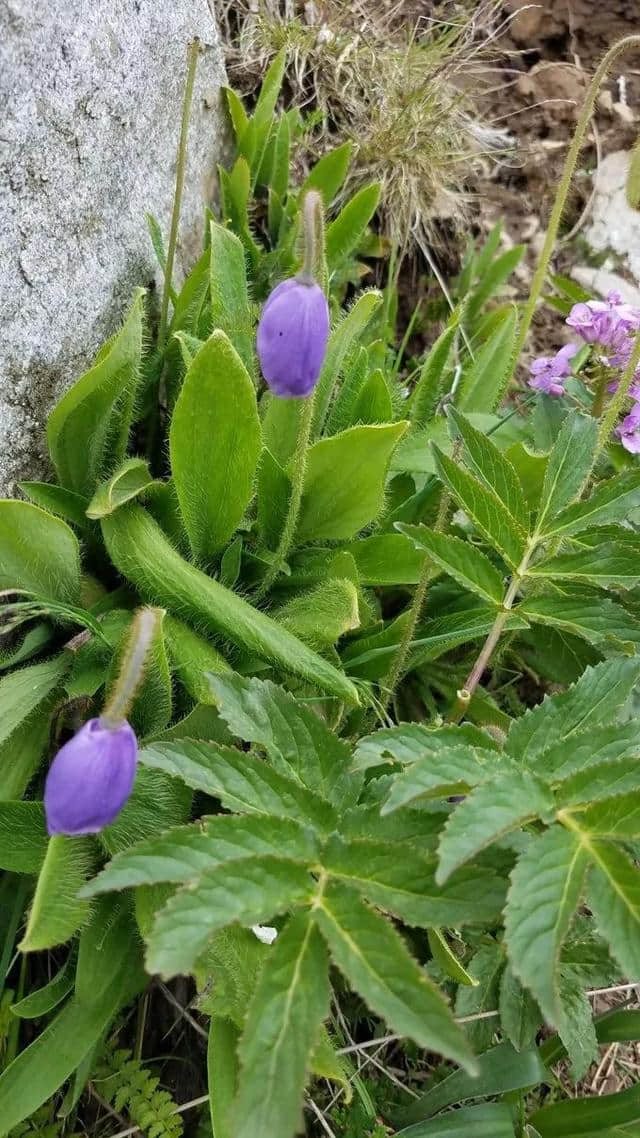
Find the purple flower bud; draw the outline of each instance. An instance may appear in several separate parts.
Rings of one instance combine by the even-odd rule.
[[[137,756],[137,742],[135,734],[128,722],[124,721],[114,727],[106,726],[101,719],[95,718],[88,721],[57,753],[48,772],[45,788],[44,801],[47,828],[50,835],[63,834],[73,836],[97,833],[112,822],[119,813],[129,797],[135,780]]]
[[[325,355],[329,331],[329,312],[324,292],[318,284],[303,277],[295,277],[284,281],[273,290],[264,307],[257,333],[257,349],[263,374],[271,390],[280,397],[305,397],[312,391],[318,379]]]
[[[550,395],[558,396],[564,394],[564,379],[571,375],[571,360],[578,350],[574,344],[567,344],[552,357],[539,357],[532,362],[530,368],[532,378],[528,382],[530,387]]]

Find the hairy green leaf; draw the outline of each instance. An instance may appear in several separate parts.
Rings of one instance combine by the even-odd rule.
[[[519,566],[524,552],[525,544],[524,534],[514,522],[503,503],[486,487],[434,446],[437,473],[462,508],[482,535],[505,559],[510,566],[515,569]]]
[[[0,501],[0,588],[8,590],[24,590],[46,600],[65,603],[77,603],[80,592],[80,569],[78,541],[70,528],[62,521],[36,506],[17,500]]]
[[[417,548],[425,551],[438,567],[458,581],[463,587],[475,593],[491,604],[501,605],[504,595],[505,587],[502,575],[482,552],[469,542],[453,536],[440,533],[425,526],[413,526],[396,522],[396,528],[414,543]]]

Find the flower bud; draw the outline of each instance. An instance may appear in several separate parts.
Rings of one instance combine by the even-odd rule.
[[[88,721],[57,753],[47,775],[44,797],[44,804],[47,828],[50,835],[62,834],[72,836],[85,835],[99,832],[114,820],[130,796],[135,779],[137,758],[137,741],[134,731],[126,720],[114,726],[107,726],[101,719],[95,718]]]
[[[273,290],[264,307],[257,333],[257,349],[263,374],[271,390],[280,397],[305,397],[312,391],[318,379],[325,355],[329,332],[329,311],[325,295],[321,287],[305,274],[284,281]]]

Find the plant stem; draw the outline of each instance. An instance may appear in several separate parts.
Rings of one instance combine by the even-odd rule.
[[[608,372],[604,365],[600,370],[600,374],[597,379],[594,393],[594,397],[591,409],[591,414],[593,418],[599,419],[603,411],[604,401],[607,388]]]
[[[138,688],[144,676],[147,659],[154,638],[164,616],[164,609],[147,607],[139,609],[133,617],[120,669],[100,719],[104,726],[114,729],[121,725],[125,720]]]
[[[458,691],[456,701],[447,718],[449,722],[458,723],[465,713],[476,689],[489,663],[500,638],[534,550],[538,541],[537,535],[534,534],[528,541],[521,561],[509,584],[500,610],[463,687]]]
[[[294,539],[299,517],[307,465],[307,458],[313,415],[314,392],[302,402],[295,450],[293,458],[292,483],[287,514],[276,552],[272,564],[266,574],[255,596],[256,601],[261,600],[270,590],[288,557]]]
[[[601,420],[596,450],[596,459],[609,440],[612,430],[623,407],[634,378],[635,371],[640,363],[640,335],[637,335],[629,362],[619,381],[617,390],[612,397],[606,411]]]
[[[303,265],[300,277],[310,282],[322,281],[324,262],[324,220],[323,199],[319,192],[310,189],[304,197],[303,210],[304,251]]]
[[[158,336],[159,347],[163,348],[166,337],[168,309],[172,280],[186,164],[188,131],[194,85],[200,45],[200,40],[196,36],[189,46],[187,73],[183,103],[181,127],[177,155],[176,178],[169,241],[167,252]]]
[[[589,124],[599,89],[614,61],[629,48],[640,46],[640,35],[631,35],[622,39],[609,50],[602,60],[592,80],[572,139],[556,194],[542,251],[533,279],[529,296],[525,309],[516,345],[515,358],[520,354],[528,333],[544,284],[573,175]]]

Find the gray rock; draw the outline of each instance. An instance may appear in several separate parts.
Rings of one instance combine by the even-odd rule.
[[[104,339],[111,335],[126,312],[134,286],[154,282],[158,270],[146,229],[145,212],[155,214],[166,236],[169,230],[188,43],[196,34],[202,41],[189,135],[189,152],[176,271],[178,277],[193,259],[202,235],[203,208],[215,189],[215,165],[224,151],[226,133],[219,89],[225,80],[222,47],[208,0],[98,0],[0,0],[0,271],[0,492],[11,492],[17,477],[40,477],[46,471],[45,418],[58,396],[86,369]]]
[[[640,211],[631,208],[626,199],[626,183],[629,167],[630,155],[622,150],[606,155],[597,171],[591,217],[584,235],[592,248],[598,251],[610,250],[620,257],[636,281],[640,283]]]

